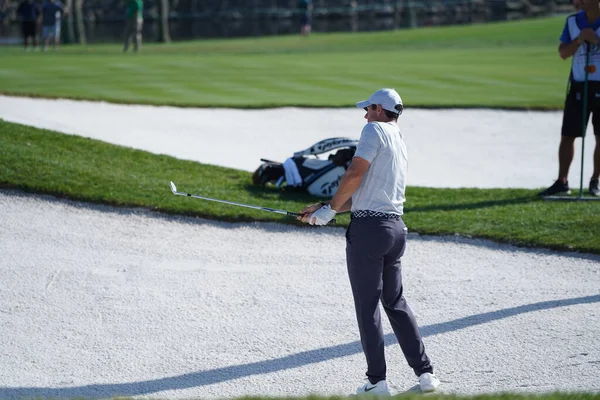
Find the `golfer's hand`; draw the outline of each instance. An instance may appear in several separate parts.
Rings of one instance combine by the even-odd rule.
[[[309,216],[309,224],[314,225],[326,225],[334,218],[336,214],[335,210],[331,209],[330,205],[325,205],[317,210]]]
[[[309,205],[300,212],[297,218],[299,220],[305,223],[309,223],[309,216],[324,205],[319,203],[317,204]]]

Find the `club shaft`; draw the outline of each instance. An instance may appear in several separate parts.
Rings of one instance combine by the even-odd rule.
[[[210,201],[231,205],[243,207],[270,212],[291,216],[295,217],[299,215],[298,213],[294,213],[283,210],[274,209],[266,207],[254,206],[246,204],[223,200],[216,199],[197,195],[192,194],[183,192],[174,192],[175,194],[195,198]]]
[[[208,197],[182,192],[177,191],[176,185],[171,181],[170,184],[171,190],[173,194],[188,197],[204,200],[248,208],[286,215],[286,216],[295,217],[301,216],[303,214],[289,212],[284,210],[280,210],[267,207],[255,206],[242,203],[235,202],[224,200],[216,199]],[[337,220],[333,219],[327,224],[335,224]]]

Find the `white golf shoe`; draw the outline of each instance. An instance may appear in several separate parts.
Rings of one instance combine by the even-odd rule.
[[[370,383],[367,379],[367,383],[357,389],[356,394],[359,395],[387,396],[390,396],[390,392],[389,392],[386,380],[382,380],[374,384]]]
[[[424,392],[433,392],[436,390],[440,383],[439,379],[433,374],[431,373],[426,372],[426,373],[421,374],[418,379],[419,379],[419,383],[421,391]]]

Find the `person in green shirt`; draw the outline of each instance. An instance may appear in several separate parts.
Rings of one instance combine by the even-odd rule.
[[[125,41],[123,51],[127,52],[131,40],[133,39],[134,43],[134,51],[139,52],[142,42],[143,11],[143,0],[127,0],[126,9],[125,34]]]

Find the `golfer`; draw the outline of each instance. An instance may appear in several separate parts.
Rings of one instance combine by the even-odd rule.
[[[406,245],[407,229],[401,218],[405,196],[407,164],[407,150],[396,120],[403,110],[402,100],[394,89],[385,88],[377,91],[368,100],[357,103],[357,107],[365,109],[368,123],[364,127],[352,162],[343,176],[338,189],[331,201],[306,207],[298,218],[313,225],[326,225],[338,212],[351,211],[351,221],[346,233],[346,253],[348,273],[354,299],[356,314],[363,350],[366,357],[368,382],[357,389],[357,394],[389,395],[386,379],[386,364],[384,352],[384,340],[379,305],[380,300],[407,361],[418,377],[421,391],[432,392],[438,387],[439,381],[433,374],[433,368],[425,350],[416,320],[403,295],[401,260]]]

